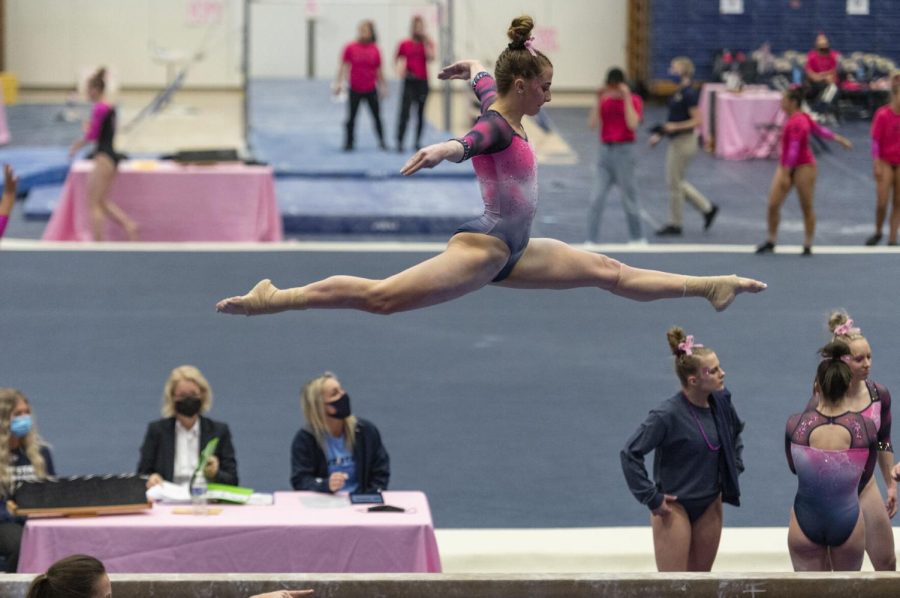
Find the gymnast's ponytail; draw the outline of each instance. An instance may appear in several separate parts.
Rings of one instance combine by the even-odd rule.
[[[105,91],[106,81],[106,71],[105,67],[100,67],[90,78],[88,81],[89,88],[97,89],[101,93]]]
[[[38,575],[32,582],[26,594],[26,598],[91,598],[95,595],[98,582],[106,573],[104,565],[96,558],[86,555],[72,555],[52,564],[46,573]]]
[[[824,399],[828,402],[833,403],[839,401],[848,391],[852,377],[852,373],[848,363],[852,358],[849,346],[841,340],[835,340],[818,350],[822,360],[817,368],[816,383]]]

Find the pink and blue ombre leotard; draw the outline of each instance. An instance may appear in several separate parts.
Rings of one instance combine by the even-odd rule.
[[[785,447],[789,467],[798,477],[798,489],[794,503],[794,511],[800,528],[811,541],[824,546],[839,546],[845,543],[855,528],[859,515],[859,493],[872,477],[876,460],[876,429],[874,423],[858,413],[850,412],[834,417],[825,416],[814,409],[789,417],[786,430]],[[850,448],[842,450],[825,450],[810,446],[809,440],[813,431],[823,425],[839,425],[850,433]]]
[[[497,96],[496,85],[492,75],[482,71],[473,79],[473,89],[481,104],[481,115],[470,132],[457,140],[464,146],[463,160],[471,158],[480,186],[484,203],[484,212],[482,216],[459,227],[456,232],[470,232],[486,234],[498,238],[506,244],[510,252],[507,263],[494,279],[496,283],[508,277],[528,245],[531,225],[537,208],[538,189],[534,151],[529,142],[515,131],[499,112],[489,109]]]

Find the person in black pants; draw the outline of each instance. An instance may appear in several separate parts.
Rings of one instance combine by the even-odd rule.
[[[147,484],[148,488],[165,480],[181,485],[190,484],[199,463],[200,453],[213,437],[220,439],[215,451],[206,464],[203,474],[209,482],[232,485],[238,485],[237,464],[229,426],[204,416],[212,407],[212,391],[209,384],[201,372],[194,366],[184,365],[173,369],[164,387],[162,412],[163,418],[149,424],[141,447],[137,473],[149,476]]]
[[[381,68],[381,59],[380,52],[376,44],[376,35],[373,21],[368,20],[360,22],[357,39],[345,46],[333,88],[336,95],[342,92],[345,79],[349,80],[349,107],[348,118],[345,124],[346,129],[344,145],[344,151],[352,151],[355,146],[355,120],[360,101],[365,99],[372,113],[380,148],[386,149],[380,115],[379,98],[386,94],[386,85]]]
[[[377,428],[371,422],[351,415],[349,397],[334,374],[327,372],[305,383],[301,395],[301,403],[307,424],[296,433],[291,448],[291,485],[296,490],[302,490],[333,493],[338,491],[368,493],[386,490],[390,476],[390,461]]]
[[[405,134],[410,115],[410,108],[414,102],[417,106],[417,125],[414,145],[416,150],[421,149],[421,137],[423,126],[425,104],[429,91],[427,71],[427,63],[434,59],[434,46],[432,40],[426,35],[424,22],[421,16],[417,15],[412,20],[411,38],[402,41],[398,47],[395,59],[397,66],[398,78],[404,81],[403,94],[398,122],[397,137],[397,151],[402,153]]]
[[[23,481],[43,480],[55,475],[54,465],[49,448],[40,436],[33,422],[31,406],[27,398],[20,391],[10,388],[0,388],[0,436],[9,439],[0,445],[0,519],[0,555],[5,561],[5,572],[15,573],[17,569],[21,540],[25,523],[25,517],[15,517],[7,511],[6,503],[17,483]]]

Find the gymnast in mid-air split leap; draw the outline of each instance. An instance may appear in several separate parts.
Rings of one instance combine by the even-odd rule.
[[[511,41],[497,59],[493,78],[476,60],[462,60],[443,69],[439,78],[471,80],[481,106],[481,115],[471,131],[461,138],[427,146],[416,152],[400,170],[405,176],[447,160],[458,162],[472,157],[486,209],[480,218],[463,224],[450,239],[444,252],[381,281],[351,276],[334,276],[297,288],[277,289],[268,278],[258,283],[248,294],[225,299],[216,304],[219,312],[248,315],[275,313],[295,309],[356,309],[383,315],[417,309],[456,299],[492,283],[511,288],[536,289],[565,289],[595,286],[626,298],[641,301],[685,297],[704,297],[721,312],[741,293],[764,291],[765,283],[736,276],[690,276],[634,268],[601,254],[580,250],[554,239],[530,239],[530,228],[536,209],[538,190],[535,155],[522,124],[523,115],[535,116],[543,104],[550,101],[553,70],[550,60],[534,47],[531,34],[534,24],[530,16],[514,18],[507,33]]]

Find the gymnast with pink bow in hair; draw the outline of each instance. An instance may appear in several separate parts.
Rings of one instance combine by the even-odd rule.
[[[249,293],[221,300],[216,309],[224,313],[250,315],[307,309],[355,309],[383,315],[413,310],[453,300],[491,284],[523,289],[566,289],[592,286],[632,300],[647,301],[664,298],[705,297],[718,311],[726,308],[739,293],[763,291],[765,283],[735,276],[688,276],[631,267],[606,256],[575,248],[554,239],[530,239],[531,225],[537,209],[538,189],[536,157],[523,125],[523,116],[536,116],[542,105],[550,101],[553,67],[548,57],[538,49],[531,34],[535,23],[528,15],[514,19],[506,32],[510,42],[498,57],[493,75],[475,60],[462,60],[444,68],[439,78],[470,80],[481,105],[481,115],[471,131],[462,137],[421,148],[406,163],[400,173],[409,176],[423,168],[431,168],[446,160],[457,162],[472,158],[484,202],[484,215],[459,227],[442,253],[382,280],[351,276],[333,276],[295,288],[279,289],[268,279],[261,280]]]
[[[681,384],[681,390],[654,409],[628,440],[620,453],[622,468],[630,490],[636,498],[650,510],[656,563],[658,571],[710,571],[716,557],[723,525],[723,501],[739,507],[740,494],[738,478],[743,469],[741,435],[744,425],[732,405],[731,394],[724,384],[725,373],[714,350],[697,343],[678,326],[668,329],[667,339],[675,361],[675,371]],[[645,468],[644,457],[652,451],[654,455],[652,479]]]

